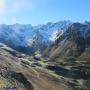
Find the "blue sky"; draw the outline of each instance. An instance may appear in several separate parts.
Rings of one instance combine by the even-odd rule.
[[[54,22],[62,20],[67,20],[76,21],[74,22],[78,21],[82,22],[86,20],[89,21],[90,21],[90,0],[0,0],[0,24],[13,24],[17,23],[24,24],[33,24],[31,25],[43,24],[49,22]]]

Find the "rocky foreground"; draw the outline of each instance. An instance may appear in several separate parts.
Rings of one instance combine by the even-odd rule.
[[[36,57],[27,56],[23,54],[21,54],[10,48],[8,48],[8,47],[4,45],[0,45],[0,90],[71,90],[73,89],[69,83],[69,82],[64,79],[63,77],[56,74],[52,71],[46,68],[46,66],[49,64],[42,58],[40,58],[40,59]]]

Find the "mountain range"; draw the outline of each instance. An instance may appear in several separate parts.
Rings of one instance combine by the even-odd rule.
[[[49,47],[45,50],[45,55],[48,56],[49,54],[49,57],[56,60],[57,58],[60,62],[61,58],[63,60],[74,60],[78,57],[82,57],[83,53],[85,54],[86,52],[90,52],[90,24],[88,23],[80,24],[82,23],[74,23],[66,30],[68,31],[64,32],[64,34],[59,37],[55,42],[56,43],[54,43]],[[83,60],[90,59],[90,55],[87,56],[89,57],[85,56],[82,58]]]
[[[46,50],[44,49],[48,47],[47,46],[51,45],[59,36],[63,34],[66,30],[72,23],[69,21],[59,21],[61,22],[52,23],[50,22],[45,25],[43,25],[33,26],[29,24],[27,25],[16,24],[12,25],[4,25],[6,24],[0,25],[0,42],[1,42],[13,48],[14,49],[19,50],[17,51],[32,53],[36,51],[41,51],[39,52]]]
[[[46,58],[47,62],[49,62],[49,66],[48,64],[47,69],[48,69],[54,72],[58,75],[63,76],[67,81],[68,79],[71,86],[72,84],[73,89],[71,90],[75,89],[73,90],[90,90],[90,24],[89,22],[81,23],[77,23],[79,22],[75,23],[74,23],[69,27],[68,28],[56,41],[45,50],[43,54],[44,58]]]
[[[31,26],[33,25],[23,25],[19,24],[11,25],[0,25],[0,89],[5,90],[90,90],[90,22],[78,23],[80,22],[73,23],[69,21],[59,21],[61,22],[53,23],[50,22],[45,25]]]

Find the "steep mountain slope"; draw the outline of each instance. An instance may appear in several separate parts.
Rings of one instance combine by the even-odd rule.
[[[73,24],[72,24],[64,34],[58,38],[54,44],[45,51],[45,55],[48,56],[54,60],[54,59],[56,60],[60,60],[58,61],[63,60],[74,60],[81,55],[83,55],[81,54],[87,52],[87,48],[89,51],[90,49],[88,49],[90,46],[90,26],[85,24],[75,23]]]
[[[75,23],[71,25],[65,33],[64,31],[64,34],[57,39],[50,47],[48,47],[44,53],[44,57],[49,60],[46,61],[49,62],[49,66],[48,64],[47,67],[48,69],[53,71],[54,72],[58,75],[62,76],[71,82],[69,82],[74,88],[74,90],[90,90],[90,23],[85,23],[83,24],[79,23]]]
[[[40,31],[35,31],[33,36],[31,37],[33,38],[28,39],[27,44],[29,46],[35,51],[33,52],[38,51],[44,51],[45,49],[46,47],[47,49],[47,45],[48,47],[51,43],[50,39],[49,41],[48,38],[45,38],[44,35],[41,34]]]
[[[0,42],[4,43],[9,46],[19,51],[28,52],[35,52],[33,51],[38,50],[42,51],[43,50],[54,41],[55,41],[56,37],[57,38],[58,32],[62,34],[63,34],[63,32],[67,29],[70,24],[71,26],[71,22],[69,21],[60,21],[62,22],[53,23],[49,23],[45,25],[40,25],[36,26],[26,25],[17,24],[13,25],[0,25]],[[33,47],[32,49],[32,45],[36,45]],[[62,29],[63,31],[60,30]],[[57,33],[55,33],[56,31]]]

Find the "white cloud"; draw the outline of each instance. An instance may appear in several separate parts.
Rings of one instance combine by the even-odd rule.
[[[35,9],[38,5],[39,4],[43,2],[45,0],[9,0],[11,1],[7,0],[0,0],[0,16],[6,14],[8,14],[9,16],[10,13],[17,14],[26,10],[30,10],[28,11],[33,10],[34,7]]]
[[[10,21],[8,22],[11,22],[16,23],[18,18],[20,18],[22,13],[26,13],[27,15],[27,11],[29,14],[31,12],[32,14],[32,11],[36,10],[39,5],[41,5],[46,4],[44,3],[48,0],[0,0],[0,21],[1,23],[4,22],[6,23],[9,19]]]
[[[6,10],[6,4],[5,0],[0,0],[0,16],[3,16],[5,14]]]

